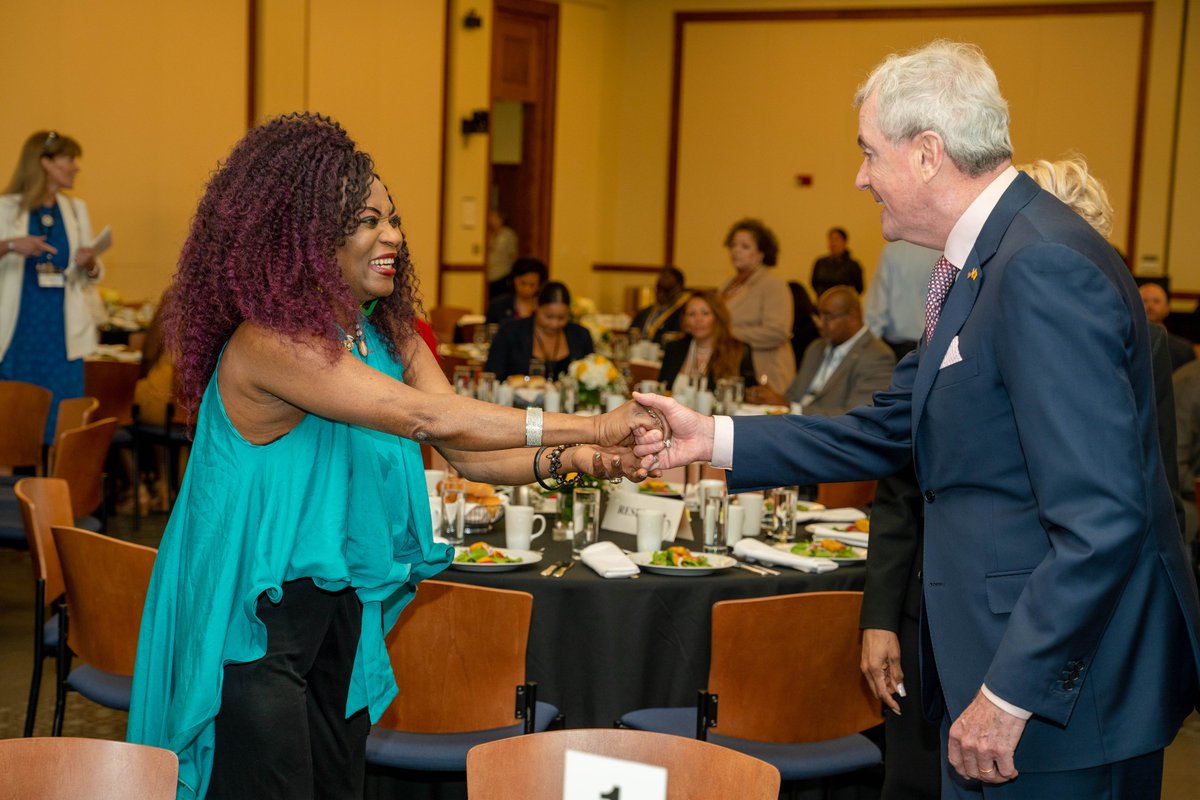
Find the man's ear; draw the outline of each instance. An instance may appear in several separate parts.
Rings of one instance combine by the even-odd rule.
[[[914,146],[911,151],[918,173],[927,184],[940,172],[946,158],[944,142],[939,134],[933,131],[924,131],[914,138]]]

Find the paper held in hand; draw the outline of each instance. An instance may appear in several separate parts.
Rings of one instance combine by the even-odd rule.
[[[112,247],[112,234],[110,225],[106,225],[93,241],[90,246],[96,255],[102,254]]]

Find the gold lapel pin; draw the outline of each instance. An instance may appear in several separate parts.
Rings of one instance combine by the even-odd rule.
[[[977,279],[979,273],[977,268],[973,268],[968,275],[968,278],[973,281]]]

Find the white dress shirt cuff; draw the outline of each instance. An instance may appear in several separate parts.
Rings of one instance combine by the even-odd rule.
[[[731,417],[722,415],[713,415],[714,431],[712,451],[710,465],[715,468],[727,470],[732,468],[734,428]]]
[[[981,692],[994,704],[1002,710],[1013,716],[1023,720],[1029,720],[1033,713],[1010,703],[1002,699],[993,693],[986,685],[981,685]]]

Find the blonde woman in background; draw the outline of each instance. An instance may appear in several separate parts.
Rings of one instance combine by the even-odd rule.
[[[758,380],[782,394],[794,379],[796,368],[795,357],[790,345],[794,312],[791,292],[785,282],[771,273],[770,268],[775,266],[779,250],[777,238],[760,220],[744,219],[733,224],[724,241],[736,274],[721,287],[720,294],[731,316],[733,336],[751,348],[754,367]]]
[[[1084,219],[1099,233],[1107,239],[1111,234],[1113,210],[1103,184],[1090,173],[1085,159],[1080,154],[1058,161],[1038,160],[1025,165],[1019,165],[1017,169],[1026,173],[1043,188],[1052,193],[1070,207]]]
[[[37,131],[25,141],[12,178],[0,199],[0,379],[34,383],[51,390],[54,396],[44,438],[49,444],[55,428],[58,400],[83,395],[83,358],[96,350],[97,327],[88,307],[87,294],[103,274],[103,268],[90,246],[93,236],[87,208],[83,201],[62,193],[73,188],[82,149],[77,140],[53,131]]]

